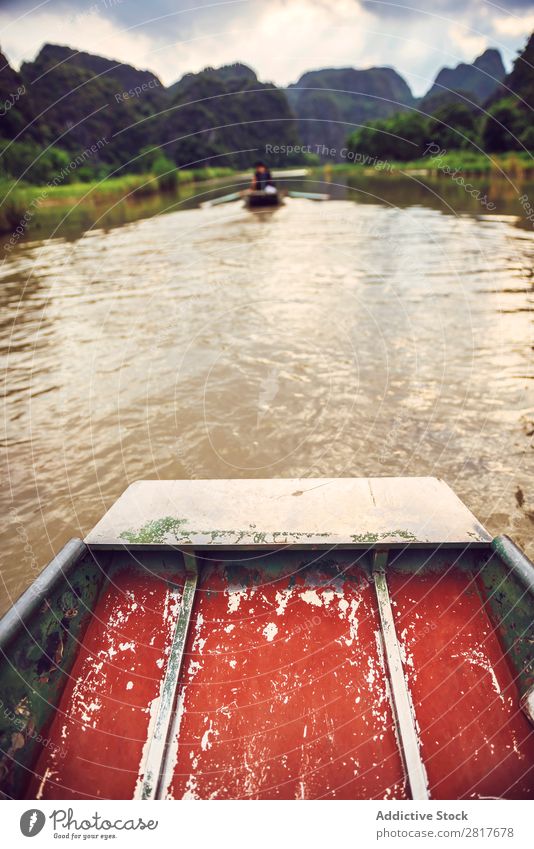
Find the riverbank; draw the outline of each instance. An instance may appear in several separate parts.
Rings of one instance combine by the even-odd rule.
[[[368,173],[395,174],[411,174],[415,172],[432,176],[448,175],[452,172],[466,176],[490,176],[514,179],[525,179],[534,177],[534,155],[523,151],[489,155],[468,151],[455,150],[442,152],[406,162],[389,160],[382,160],[352,151],[345,162],[333,164],[327,163],[317,170],[329,173],[346,172],[348,168]]]
[[[491,164],[482,157],[458,159],[453,153],[440,160],[434,157],[409,163],[387,163],[388,169],[364,165],[328,164],[318,167],[274,171],[276,179],[282,181],[286,190],[325,192],[334,200],[352,199],[364,205],[377,202],[402,208],[413,204],[416,195],[418,205],[439,210],[446,214],[493,212],[517,217],[517,226],[533,229],[520,197],[534,197],[534,173],[525,157],[501,156]],[[173,190],[163,189],[158,175],[147,173],[108,178],[99,182],[72,183],[55,187],[0,183],[0,253],[9,254],[25,239],[40,239],[59,236],[71,239],[92,228],[108,229],[141,219],[198,206],[210,197],[227,194],[248,184],[249,173],[224,168],[205,168],[193,171],[171,171],[177,178]]]
[[[90,182],[74,182],[63,185],[32,185],[12,180],[0,181],[0,233],[11,233],[20,230],[26,232],[37,226],[39,212],[55,207],[67,209],[79,204],[103,205],[127,199],[146,198],[163,193],[172,193],[173,189],[161,189],[161,175],[145,173],[143,174],[131,174]],[[232,176],[235,172],[230,168],[207,167],[199,169],[177,170],[173,173],[175,188]]]

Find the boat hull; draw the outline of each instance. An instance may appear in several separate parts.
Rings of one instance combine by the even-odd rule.
[[[270,193],[263,191],[249,191],[246,196],[245,199],[246,206],[250,209],[269,208],[273,208],[280,205],[282,201],[280,194],[280,192]]]

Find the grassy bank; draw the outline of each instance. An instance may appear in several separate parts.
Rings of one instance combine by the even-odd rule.
[[[415,170],[428,170],[431,175],[438,176],[442,173],[447,174],[453,171],[468,176],[483,176],[508,177],[514,179],[530,176],[534,173],[534,157],[526,152],[487,156],[460,151],[453,151],[440,156],[426,157],[406,163],[393,163],[394,169],[398,171]]]
[[[130,174],[119,177],[112,177],[92,182],[74,182],[56,186],[52,185],[37,186],[8,180],[0,181],[0,232],[9,233],[21,227],[26,231],[31,229],[33,221],[40,210],[56,206],[61,207],[70,207],[80,202],[94,204],[112,203],[127,198],[141,198],[156,195],[162,191],[161,175],[147,174]],[[175,187],[231,176],[235,172],[228,168],[206,168],[173,171]]]
[[[514,152],[498,155],[486,155],[475,152],[458,150],[447,152],[440,156],[428,156],[406,162],[380,159],[362,155],[359,161],[346,161],[342,163],[327,164],[322,168],[334,173],[338,171],[345,171],[349,168],[367,173],[399,174],[403,172],[417,171],[426,173],[432,176],[449,175],[452,171],[466,176],[479,177],[491,176],[515,179],[532,178],[534,174],[534,155],[524,152]]]

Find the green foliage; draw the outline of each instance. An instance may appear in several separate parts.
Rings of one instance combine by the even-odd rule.
[[[529,108],[534,109],[534,33],[532,33],[529,38],[524,50],[519,55],[515,61],[514,66],[510,74],[506,80],[507,89],[523,102],[519,104],[520,108],[527,110]]]
[[[456,100],[455,95],[461,93],[468,102],[483,103],[493,94],[505,77],[506,73],[502,60],[500,51],[489,48],[471,64],[461,63],[454,68],[444,68],[439,72],[433,85],[423,100],[424,108],[428,113],[427,105],[436,98]]]
[[[72,157],[100,142],[99,150],[91,159],[90,165],[96,170],[103,163],[113,169],[128,164],[144,146],[153,141],[155,122],[143,120],[164,108],[164,88],[154,75],[111,60],[59,46],[47,44],[42,48],[35,61],[22,64],[20,74],[30,94],[40,141],[47,144],[61,138],[60,144]],[[139,94],[130,94],[136,86]]]
[[[428,137],[428,127],[427,118],[415,111],[404,113],[398,113],[390,118],[372,122],[358,130],[349,137],[348,148],[353,153],[359,153],[380,159],[410,160],[416,158],[422,154]]]
[[[272,85],[259,82],[253,70],[240,63],[187,75],[168,89],[152,74],[112,60],[54,45],[45,44],[34,62],[24,63],[16,73],[0,52],[0,105],[3,109],[0,125],[0,179],[63,187],[73,183],[85,184],[126,173],[149,176],[146,191],[175,189],[178,184],[197,175],[225,176],[227,168],[248,168],[254,159],[263,157],[267,143],[281,151],[269,157],[270,166],[317,163],[314,144],[342,150],[350,127],[356,127],[349,140],[349,150],[380,159],[414,161],[432,144],[448,151],[470,151],[481,147],[489,153],[534,147],[533,133],[528,107],[534,100],[534,35],[502,86],[491,98],[488,115],[457,92],[444,99],[442,88],[425,101],[433,107],[418,110],[406,82],[392,68],[373,68],[362,72],[348,67],[308,72],[286,92]],[[452,72],[458,85],[476,72],[478,81],[487,82],[488,74],[499,80],[499,55],[488,50],[473,66],[460,66]],[[303,144],[311,146],[312,154],[285,152]]]
[[[529,152],[534,153],[534,125],[530,125],[523,130],[520,136],[520,141],[524,148]]]
[[[20,223],[26,211],[27,206],[25,199],[17,189],[16,185],[11,181],[0,178],[0,232],[13,232]]]
[[[430,93],[423,99],[420,112],[415,111],[399,113],[389,118],[371,122],[351,135],[348,144],[351,151],[396,161],[415,161],[431,143],[446,151],[484,151],[489,154],[534,149],[534,133],[528,104],[534,105],[534,34],[529,40],[524,52],[519,56],[503,87],[499,88],[486,105],[486,111],[468,101],[457,92],[444,92],[437,87],[435,96]],[[489,73],[489,69],[501,60],[495,51],[488,50],[473,66],[462,65],[447,74],[455,76],[456,81],[477,71],[480,84],[484,76],[480,71]]]
[[[428,121],[427,126],[427,138],[429,142],[433,142],[446,150],[455,149],[471,149],[479,144],[480,140],[479,133],[479,122],[477,113],[463,102],[449,102],[438,109]]]
[[[19,75],[14,72],[7,61],[0,63],[0,93],[6,100],[17,85],[28,93],[13,104],[0,125],[0,137],[10,139],[28,124],[23,136],[24,142],[37,144],[39,153],[49,144],[59,144],[71,159],[99,142],[98,151],[83,163],[82,180],[122,170],[138,173],[154,172],[155,166],[162,186],[171,190],[179,179],[172,176],[172,163],[180,168],[221,167],[248,167],[269,142],[279,146],[296,146],[300,143],[296,125],[284,92],[269,84],[260,83],[251,68],[238,64],[187,75],[170,88],[165,88],[153,74],[97,56],[46,43],[33,62],[23,63]],[[45,182],[58,163],[48,157],[43,167],[33,166],[27,178],[32,182]],[[24,169],[10,163],[7,174],[18,175]],[[272,165],[287,164],[283,153],[271,160]],[[160,161],[162,155],[171,161],[170,168]]]
[[[33,142],[25,141],[9,142],[0,140],[0,175],[4,178],[22,179],[26,182],[43,185],[57,178],[66,183],[70,182],[72,178],[72,173],[68,168],[72,158],[66,152],[56,147],[52,147],[47,150]]]
[[[189,74],[169,89],[170,106],[164,117],[160,137],[168,141],[164,150],[180,167],[221,166],[239,168],[248,167],[253,159],[261,157],[267,143],[281,146],[297,146],[299,142],[296,124],[284,93],[272,85],[260,83],[250,68],[238,74],[222,69],[217,70],[209,69],[197,74]],[[282,153],[269,157],[270,165],[287,164],[287,157]]]
[[[372,122],[354,133],[349,139],[348,146],[353,153],[359,152],[368,156],[397,161],[412,161],[422,156],[429,145],[433,143],[446,150],[463,149],[476,149],[478,142],[477,115],[463,103],[449,103],[440,107],[435,115],[428,117],[417,111],[398,113],[390,118]]]
[[[338,155],[345,144],[347,133],[356,125],[385,118],[414,104],[414,98],[404,79],[393,68],[371,68],[364,70],[349,68],[329,68],[305,73],[294,86],[289,87],[287,94],[291,106],[299,122],[299,133],[303,142],[310,145],[314,153],[317,145],[335,149]]]
[[[178,187],[179,179],[175,164],[165,153],[159,146],[149,145],[142,148],[139,155],[132,164],[131,169],[137,173],[149,173],[157,177],[157,181],[158,188],[162,191],[173,191]]]
[[[156,194],[160,189],[158,178],[154,173],[134,174],[129,173],[119,177],[111,177],[91,182],[77,182],[43,187],[10,180],[0,180],[0,232],[13,232],[22,222],[25,232],[39,225],[39,211],[46,212],[47,207],[65,207],[77,204],[82,205],[85,200],[101,203],[117,202],[132,197],[149,197]],[[191,170],[176,170],[171,161],[167,160],[179,184],[192,186],[193,182],[229,176],[235,173],[232,169],[215,167]],[[82,169],[75,172],[77,177]],[[30,211],[31,215],[26,215]]]
[[[178,181],[176,168],[173,162],[169,159],[164,154],[160,153],[154,161],[152,165],[152,173],[157,176],[158,188],[162,191],[175,191],[178,185]]]
[[[397,161],[412,161],[421,156],[431,143],[446,151],[484,151],[489,154],[534,149],[534,133],[527,112],[519,109],[515,100],[508,98],[497,101],[486,112],[469,108],[464,102],[450,102],[440,107],[433,116],[427,117],[418,112],[399,113],[390,118],[371,122],[351,135],[348,141],[350,151]]]
[[[153,145],[145,145],[139,152],[139,153],[135,159],[129,166],[129,170],[135,173],[148,173],[153,172],[154,164],[158,158],[163,155],[160,147]]]
[[[484,149],[490,153],[498,153],[510,150],[520,150],[522,146],[519,139],[520,135],[528,128],[525,121],[526,117],[518,108],[517,104],[513,99],[508,98],[497,101],[490,109],[483,123],[482,136]]]

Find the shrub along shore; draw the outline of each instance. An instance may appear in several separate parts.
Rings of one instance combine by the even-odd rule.
[[[350,169],[367,173],[401,174],[413,171],[424,172],[430,176],[448,175],[450,170],[464,176],[481,177],[491,176],[518,179],[534,177],[534,155],[524,152],[512,152],[501,154],[487,154],[460,150],[444,151],[407,161],[380,159],[353,150],[345,163],[326,164],[326,169],[332,172],[344,172]]]
[[[171,170],[159,173],[128,174],[118,177],[109,177],[99,180],[84,182],[73,182],[55,186],[52,182],[42,185],[33,185],[20,181],[5,179],[0,181],[0,233],[11,233],[21,228],[26,232],[32,228],[32,224],[39,211],[52,207],[69,207],[78,203],[103,204],[124,199],[148,197],[159,193],[176,191],[181,185],[187,185],[231,176],[235,173],[232,168],[206,167],[199,169]]]

